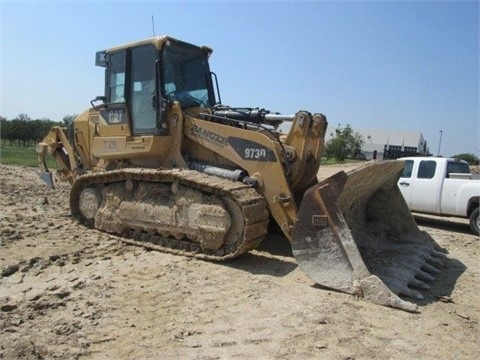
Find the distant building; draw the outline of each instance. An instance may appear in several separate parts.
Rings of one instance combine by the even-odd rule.
[[[429,155],[429,149],[426,141],[421,132],[402,131],[352,128],[354,131],[363,136],[364,144],[361,150],[360,157],[370,160],[371,159],[383,160],[384,159],[395,159],[402,156],[423,155]],[[326,141],[336,136],[327,130]]]

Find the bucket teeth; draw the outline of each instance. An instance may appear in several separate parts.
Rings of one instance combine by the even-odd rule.
[[[429,290],[430,288],[431,287],[422,281],[415,278],[412,278],[410,281],[409,285],[422,290]]]
[[[409,296],[407,297],[413,298],[419,300],[423,300],[424,298],[422,294],[414,290],[409,288],[410,287],[404,286],[399,292],[400,295]]]
[[[445,262],[447,258],[445,254],[441,252],[434,250],[430,253],[430,257],[427,260],[429,263],[437,267],[443,267]]]
[[[435,278],[426,272],[422,270],[419,270],[416,274],[415,276],[419,279],[421,280],[434,281],[435,279]]]
[[[431,255],[442,259],[444,262],[447,258],[447,257],[445,253],[437,250],[432,250]]]
[[[379,253],[382,261],[368,261],[369,265],[374,265],[369,268],[371,273],[376,275],[390,288],[393,293],[419,300],[423,299],[422,294],[418,291],[425,291],[431,288],[426,282],[435,280],[434,276],[440,272],[439,267],[443,264],[444,254],[438,252],[429,244],[425,244],[420,246],[400,245],[390,245],[389,249]],[[418,290],[411,289],[410,287],[417,289]]]
[[[436,274],[440,272],[440,270],[436,267],[431,265],[427,262],[425,262],[422,267],[422,271],[423,270],[427,272],[432,274]]]

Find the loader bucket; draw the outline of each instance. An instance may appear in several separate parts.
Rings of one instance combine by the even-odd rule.
[[[302,270],[319,285],[325,287],[356,295],[375,303],[413,312],[417,310],[417,305],[399,297],[399,295],[417,299],[423,299],[419,291],[428,289],[427,281],[433,280],[433,274],[437,273],[445,257],[440,248],[428,234],[419,230],[397,186],[397,182],[403,167],[403,161],[386,161],[374,163],[352,171],[348,173],[340,172],[305,191],[293,233],[292,247],[294,256]]]

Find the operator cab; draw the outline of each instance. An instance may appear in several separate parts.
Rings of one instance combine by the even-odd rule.
[[[96,53],[96,65],[105,67],[105,95],[95,99],[104,101],[100,111],[101,115],[109,124],[124,123],[129,123],[133,135],[167,135],[168,131],[164,118],[165,113],[174,101],[178,101],[182,108],[195,107],[213,107],[215,103],[212,78],[208,62],[208,58],[212,50],[206,47],[199,47],[167,37],[159,37]]]

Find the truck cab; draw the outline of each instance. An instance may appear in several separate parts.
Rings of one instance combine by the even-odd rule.
[[[410,157],[398,159],[405,162],[404,169],[398,182],[400,190],[411,211],[443,215],[465,217],[470,218],[470,225],[474,233],[478,234],[479,222],[478,214],[480,191],[480,181],[471,179],[470,169],[467,162],[458,159],[434,157]]]

